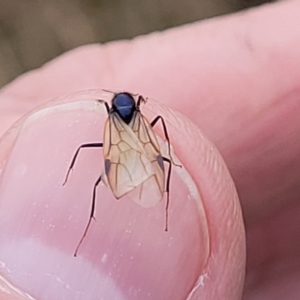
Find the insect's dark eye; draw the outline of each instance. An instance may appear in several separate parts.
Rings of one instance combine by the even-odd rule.
[[[113,111],[117,112],[122,119],[125,123],[129,123],[131,121],[133,114],[136,109],[136,105],[135,101],[132,96],[128,93],[120,93],[116,94],[112,101],[112,105]]]

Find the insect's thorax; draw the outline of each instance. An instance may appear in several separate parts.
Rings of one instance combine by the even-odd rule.
[[[124,129],[129,127],[132,131],[137,132],[140,125],[140,115],[139,111],[135,110],[130,117],[130,119],[124,119],[119,113],[115,112],[110,115],[110,121],[113,122],[118,131],[123,131]]]
[[[120,119],[126,124],[129,125],[132,121],[133,117],[135,113],[135,110],[131,110],[130,112],[129,107],[127,112],[125,109],[122,111],[116,111],[115,114],[117,114]]]

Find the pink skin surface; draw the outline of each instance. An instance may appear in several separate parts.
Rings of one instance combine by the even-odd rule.
[[[104,185],[99,185],[96,215],[76,258],[73,255],[87,222],[90,210],[92,189],[94,183],[103,169],[100,149],[91,149],[82,151],[66,185],[62,186],[70,161],[79,144],[101,140],[104,122],[107,117],[104,107],[94,101],[83,101],[87,96],[91,99],[99,98],[109,100],[111,94],[100,92],[87,92],[59,100],[29,116],[2,141],[5,146],[2,159],[7,160],[2,175],[0,196],[2,205],[0,238],[3,242],[0,251],[1,260],[4,264],[1,272],[15,284],[38,299],[54,299],[56,295],[69,299],[92,299],[99,294],[105,299],[142,299],[185,298],[193,288],[198,278],[205,271],[210,250],[210,240],[206,215],[200,196],[195,185],[185,169],[177,167],[172,174],[171,205],[169,211],[168,233],[164,231],[165,221],[165,203],[162,202],[148,209],[142,208],[126,197],[117,202],[108,188]],[[164,115],[168,118],[170,134],[175,131],[177,117],[164,108]],[[154,102],[148,104],[145,113],[150,116],[159,111]],[[197,150],[193,149],[195,162],[200,165],[204,164],[203,158],[197,156]],[[180,134],[173,133],[174,145],[181,142]],[[197,130],[190,126],[190,137],[186,134],[186,139],[192,139]],[[13,146],[7,159],[7,140]],[[11,143],[11,138],[18,129],[17,137]],[[27,288],[36,283],[36,289],[32,291]],[[203,197],[210,192],[203,188]],[[50,291],[45,290],[44,284],[49,285]],[[179,154],[182,146],[178,145]],[[230,204],[228,210],[234,209]]]
[[[299,1],[285,1],[238,14],[214,19],[127,41],[82,47],[59,57],[42,68],[24,75],[1,91],[1,127],[2,133],[18,118],[37,106],[64,94],[68,95],[65,99],[55,100],[52,106],[34,114],[2,140],[0,150],[2,171],[0,189],[1,225],[0,233],[1,290],[1,299],[26,299],[20,290],[40,299],[81,299],[128,299],[241,299],[244,280],[245,254],[245,235],[237,196],[231,179],[216,148],[202,136],[201,131],[214,142],[224,158],[238,191],[246,225],[247,267],[243,300],[299,299],[299,282],[300,224],[299,220],[300,170],[300,103],[299,99],[300,59]],[[100,150],[84,150],[66,186],[62,188],[61,183],[73,153],[80,143],[101,141],[105,111],[97,109],[88,100],[84,105],[78,104],[78,100],[96,98],[100,91],[69,94],[76,91],[101,88],[139,92],[160,102],[149,101],[142,109],[148,119],[158,114],[163,115],[167,123],[174,151],[183,166],[183,170],[174,170],[171,190],[170,231],[166,233],[162,230],[164,221],[164,202],[150,209],[143,209],[129,199],[115,200],[104,185],[99,186],[96,217],[76,259],[72,256],[88,217],[92,185],[103,167]],[[195,186],[201,201],[190,189]],[[156,133],[163,138],[159,126]]]

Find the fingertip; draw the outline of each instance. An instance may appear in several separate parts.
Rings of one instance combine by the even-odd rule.
[[[49,282],[45,273],[52,273],[70,284],[82,280],[81,274],[89,270],[106,278],[112,274],[111,281],[120,283],[111,285],[126,297],[130,297],[127,286],[134,285],[138,287],[140,298],[144,298],[150,292],[157,300],[162,293],[169,299],[174,293],[182,298],[188,293],[205,263],[208,253],[207,226],[200,226],[205,220],[198,216],[198,204],[194,200],[199,199],[193,181],[184,169],[174,173],[172,180],[176,192],[171,191],[172,202],[168,231],[164,231],[165,215],[165,203],[161,202],[153,208],[143,208],[125,197],[117,201],[106,186],[99,186],[96,208],[97,222],[93,220],[90,228],[80,247],[80,251],[74,261],[74,249],[82,236],[89,215],[91,202],[91,189],[102,168],[101,152],[89,150],[81,155],[66,186],[60,185],[75,149],[85,142],[102,140],[103,124],[107,115],[104,108],[100,110],[92,99],[97,99],[101,91],[64,97],[48,104],[29,115],[14,128],[19,131],[11,142],[12,148],[6,159],[0,187],[1,206],[0,247],[0,257],[13,272],[4,272],[10,279],[19,286],[37,296],[41,295],[42,282]],[[58,293],[70,297],[77,289],[66,290],[56,283],[49,285],[50,293]],[[103,291],[103,286],[99,286],[92,280],[84,284],[84,290]],[[177,215],[189,215],[189,218],[183,217],[177,222]],[[39,258],[39,263],[30,260],[33,255]],[[160,285],[161,278],[169,278],[164,285]],[[38,277],[41,285],[34,284]],[[112,290],[104,290],[109,294]]]
[[[245,235],[241,209],[236,189],[225,163],[215,146],[204,137],[197,126],[196,126],[187,118],[153,101],[150,105],[151,113],[163,115],[168,127],[169,134],[174,151],[180,162],[190,175],[196,184],[198,191],[201,196],[202,210],[201,217],[206,220],[202,222],[202,226],[207,226],[207,241],[209,245],[207,261],[191,294],[191,299],[198,299],[202,297],[212,299],[240,299],[242,292],[245,269]],[[188,216],[177,215],[177,217],[183,218]],[[216,294],[216,286],[218,286],[218,291]],[[176,191],[179,186],[175,186]],[[228,277],[223,275],[228,273]]]
[[[168,231],[163,230],[165,215],[164,202],[150,209],[143,209],[125,197],[116,201],[107,187],[101,186],[100,198],[97,202],[97,221],[93,223],[80,249],[80,254],[72,264],[74,267],[67,272],[74,254],[74,248],[81,236],[88,217],[90,207],[91,187],[101,168],[101,159],[99,153],[83,154],[66,186],[62,189],[61,182],[74,150],[83,143],[102,139],[103,124],[107,113],[95,106],[93,101],[85,101],[81,99],[97,99],[102,92],[93,91],[62,98],[27,118],[14,144],[13,150],[6,164],[0,187],[2,203],[2,213],[6,212],[0,235],[3,242],[0,247],[0,255],[14,271],[19,285],[39,295],[42,291],[29,279],[37,276],[48,282],[43,273],[50,267],[49,261],[58,262],[61,267],[52,271],[58,277],[64,269],[66,282],[73,276],[73,283],[81,279],[81,274],[91,269],[105,277],[111,272],[113,281],[117,279],[121,286],[112,285],[121,293],[128,296],[125,287],[129,285],[139,286],[141,295],[152,294],[158,297],[162,294],[172,297],[174,293],[182,298],[191,292],[201,276],[208,273],[208,279],[203,287],[195,292],[208,296],[217,284],[224,288],[242,277],[243,269],[236,267],[243,265],[244,253],[242,219],[234,186],[223,162],[217,151],[201,134],[198,128],[187,119],[154,101],[149,101],[143,107],[143,112],[148,119],[158,114],[162,115],[167,123],[171,142],[182,168],[176,167],[171,180],[170,197],[171,205],[169,213],[170,219]],[[34,252],[50,258],[39,266],[30,263],[22,264],[22,271],[30,269],[30,278],[18,278],[20,264],[13,263],[17,249],[21,249],[20,257],[21,261]],[[231,278],[222,276],[219,271],[220,267],[232,274]],[[95,281],[89,281],[84,287],[95,289]],[[168,279],[164,286],[158,285],[162,277]],[[231,294],[237,293],[240,283],[231,290]],[[52,290],[57,292],[60,288],[52,286]],[[15,226],[15,219],[23,226]],[[159,276],[152,272],[159,269]],[[154,129],[162,137],[160,129]],[[232,264],[228,264],[227,258],[230,257]],[[25,240],[31,247],[24,246]],[[237,255],[231,256],[232,251]]]

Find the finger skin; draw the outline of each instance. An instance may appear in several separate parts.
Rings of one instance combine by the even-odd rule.
[[[292,160],[299,151],[299,144],[294,142],[293,136],[297,136],[298,108],[297,94],[300,72],[298,56],[300,34],[297,32],[299,1],[285,1],[229,16],[189,25],[160,34],[155,33],[145,37],[140,37],[130,42],[116,42],[79,48],[45,65],[42,70],[34,71],[28,76],[22,77],[4,89],[2,94],[4,98],[10,99],[10,104],[5,106],[6,112],[9,108],[16,117],[43,101],[74,91],[92,89],[102,87],[120,90],[141,91],[190,117],[219,148],[234,178],[240,194],[248,222],[263,218],[270,212],[268,204],[272,198],[277,210],[283,202],[283,198],[277,199],[277,195],[283,193],[286,188],[295,183],[299,164]],[[281,172],[275,169],[270,177],[271,164],[280,159],[283,165],[294,164],[293,179],[287,178],[282,183]],[[279,150],[274,140],[284,143],[292,142],[293,144]],[[276,133],[273,129],[276,123],[283,122],[284,128]],[[293,201],[300,187],[298,186],[289,197],[289,201]],[[253,167],[250,156],[255,156],[260,163]],[[19,104],[17,109],[11,108],[13,99]],[[31,89],[31,81],[35,82],[35,89]],[[276,152],[273,158],[268,155],[272,151]],[[50,71],[40,76],[45,68]],[[258,206],[260,210],[260,215],[255,214]],[[11,124],[11,118],[6,124]],[[282,171],[283,166],[277,168]]]
[[[1,290],[0,297],[1,295],[1,300],[30,300],[34,299],[32,298],[28,295],[15,287],[8,281],[1,276],[0,277],[0,282]]]
[[[289,201],[293,201],[299,187],[295,184],[299,168],[297,160],[293,161],[299,151],[299,145],[291,138],[297,135],[298,110],[297,89],[299,74],[296,57],[299,52],[299,36],[296,32],[298,2],[293,1],[264,7],[255,11],[208,22],[184,27],[178,30],[172,30],[161,35],[155,34],[149,37],[137,39],[131,43],[122,42],[79,49],[52,62],[44,69],[51,70],[49,75],[42,76],[40,71],[30,74],[4,90],[2,95],[7,99],[18,101],[32,100],[28,106],[24,104],[26,110],[45,99],[72,91],[103,87],[136,91],[141,91],[184,113],[194,120],[199,126],[219,147],[235,179],[245,210],[247,223],[257,222],[269,213],[270,199],[274,200],[276,205],[273,209],[279,209],[286,197],[276,198],[289,189]],[[282,165],[275,169],[265,166],[273,166],[278,159],[284,165],[293,164],[292,176],[284,176],[286,182],[282,182]],[[274,125],[283,120],[285,127],[274,136]],[[249,158],[254,155],[260,163],[255,166]],[[34,81],[37,88],[33,90],[28,82]],[[279,143],[288,144],[283,149],[278,148]],[[240,138],[241,127],[244,131],[242,142]],[[83,67],[88,70],[85,74],[80,71]],[[270,151],[275,153],[274,157],[270,156]],[[18,93],[12,91],[17,87]],[[185,100],[189,98],[189,106]],[[279,22],[284,16],[284,22]],[[274,109],[270,115],[270,108]],[[259,207],[260,214],[256,214]]]
[[[185,118],[149,99],[144,111],[149,120],[156,115],[164,115],[175,152],[186,171],[180,170],[172,174],[169,233],[163,231],[164,208],[163,203],[150,211],[143,210],[126,198],[117,202],[106,187],[101,186],[101,196],[97,204],[96,220],[82,246],[77,259],[73,257],[74,249],[87,220],[89,203],[84,200],[90,198],[91,185],[99,171],[96,153],[81,155],[81,159],[66,186],[62,187],[62,182],[72,155],[79,144],[96,139],[102,131],[106,115],[104,107],[102,113],[84,110],[86,106],[73,107],[67,106],[64,111],[61,106],[40,110],[26,119],[22,126],[8,158],[6,150],[1,158],[7,160],[0,190],[2,202],[0,239],[2,239],[0,255],[8,271],[4,274],[17,285],[37,298],[45,298],[45,281],[51,292],[72,299],[70,289],[77,289],[81,286],[110,297],[112,293],[120,295],[126,299],[143,298],[150,294],[154,299],[176,299],[204,297],[208,299],[238,299],[242,291],[245,256],[245,245],[242,219],[237,196],[234,186],[223,162],[216,150],[200,133],[198,128]],[[95,92],[70,96],[68,100],[93,99],[103,97]],[[107,288],[107,284],[99,289],[98,280],[106,282],[109,277],[111,287]],[[83,275],[86,271],[95,273],[96,278],[89,280]],[[27,263],[34,252],[37,264]],[[58,283],[48,280],[49,273],[54,278],[61,278]],[[127,289],[133,285],[137,291],[133,294]],[[61,281],[72,288],[61,289]],[[64,276],[68,268],[71,275]],[[193,187],[193,180],[196,185],[196,195]],[[165,283],[159,286],[157,279]],[[200,197],[197,201],[197,192]]]

